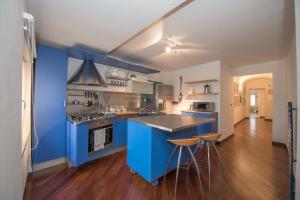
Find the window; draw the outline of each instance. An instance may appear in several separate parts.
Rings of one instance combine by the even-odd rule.
[[[250,106],[255,106],[256,104],[256,95],[252,94],[250,96]]]

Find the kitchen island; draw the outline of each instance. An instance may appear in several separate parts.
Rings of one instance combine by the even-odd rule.
[[[186,138],[205,133],[211,132],[211,128],[210,123],[214,122],[214,119],[195,117],[197,116],[172,115],[164,115],[145,117],[132,118],[128,119],[127,157],[127,163],[131,170],[142,176],[145,180],[155,185],[158,183],[158,179],[164,175],[167,162],[174,146],[167,141],[169,139],[182,138]],[[172,170],[176,168],[176,163],[177,157],[176,153],[171,162],[168,170]],[[185,161],[184,155],[182,158],[182,165]]]

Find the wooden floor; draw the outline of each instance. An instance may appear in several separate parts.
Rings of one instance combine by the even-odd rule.
[[[220,199],[237,200],[241,199],[250,200],[289,200],[288,156],[285,148],[277,146],[272,146],[271,137],[272,122],[257,118],[242,121],[235,129],[235,135],[223,142],[219,147],[221,153],[224,161],[225,175],[224,179],[215,158],[213,161],[212,172],[212,188],[211,199]],[[46,199],[88,199],[121,200],[130,199],[134,200],[155,199],[162,199],[164,200],[173,199],[175,176],[175,172],[168,174],[165,184],[160,180],[158,187],[154,187],[142,179],[139,175],[130,173],[126,163],[126,153],[125,151],[92,162],[76,169],[68,168],[64,165],[59,166],[29,175],[24,196],[25,200]],[[197,181],[196,171],[192,167],[188,178],[185,170],[180,171],[181,175],[179,181],[177,199],[200,199],[199,185]],[[201,161],[204,157],[199,152],[197,158],[201,167],[202,178],[205,194],[205,199],[208,199],[207,176],[207,160]],[[211,156],[216,158],[215,153]]]

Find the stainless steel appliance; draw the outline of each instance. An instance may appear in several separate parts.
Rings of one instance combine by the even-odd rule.
[[[112,119],[110,118],[106,118],[108,119],[103,118],[102,120],[93,121],[89,123],[89,133],[88,142],[89,140],[88,148],[88,152],[91,153],[96,152],[100,150],[104,149],[111,145],[112,145],[113,139],[113,132]]]
[[[113,119],[114,115],[113,113],[105,112],[96,112],[94,113],[85,113],[70,115],[69,117],[73,124],[77,125],[86,123],[89,125],[88,140],[88,152],[91,153],[99,151],[113,144]]]
[[[214,112],[215,106],[214,107],[214,102],[193,102],[192,106],[192,110],[207,112]]]
[[[89,123],[99,121],[108,120],[112,120],[112,117],[114,117],[114,114],[109,112],[97,112],[95,113],[79,113],[70,115],[69,117],[73,124],[77,125],[85,123]]]
[[[103,86],[103,87],[107,86],[107,85],[99,72],[96,67],[93,61],[91,60],[84,60],[83,64],[82,64],[77,72],[68,80],[68,84],[82,85],[86,85]]]
[[[165,112],[166,110],[166,100],[168,100],[172,101],[173,99],[173,86],[167,85],[160,83],[155,83],[154,88],[154,100],[155,110],[158,112]]]

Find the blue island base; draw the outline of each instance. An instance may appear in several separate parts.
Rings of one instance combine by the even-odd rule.
[[[211,125],[210,123],[197,126],[174,132],[170,132],[151,127],[144,124],[132,121],[128,121],[127,156],[127,163],[130,168],[145,179],[148,182],[154,185],[158,184],[158,179],[164,175],[166,168],[168,160],[175,146],[167,141],[170,139],[185,138],[191,137],[195,135],[203,134],[211,132]],[[176,168],[178,155],[178,150],[174,155],[169,165],[168,172]],[[183,152],[181,160],[181,165],[185,164],[187,159],[185,153]]]

